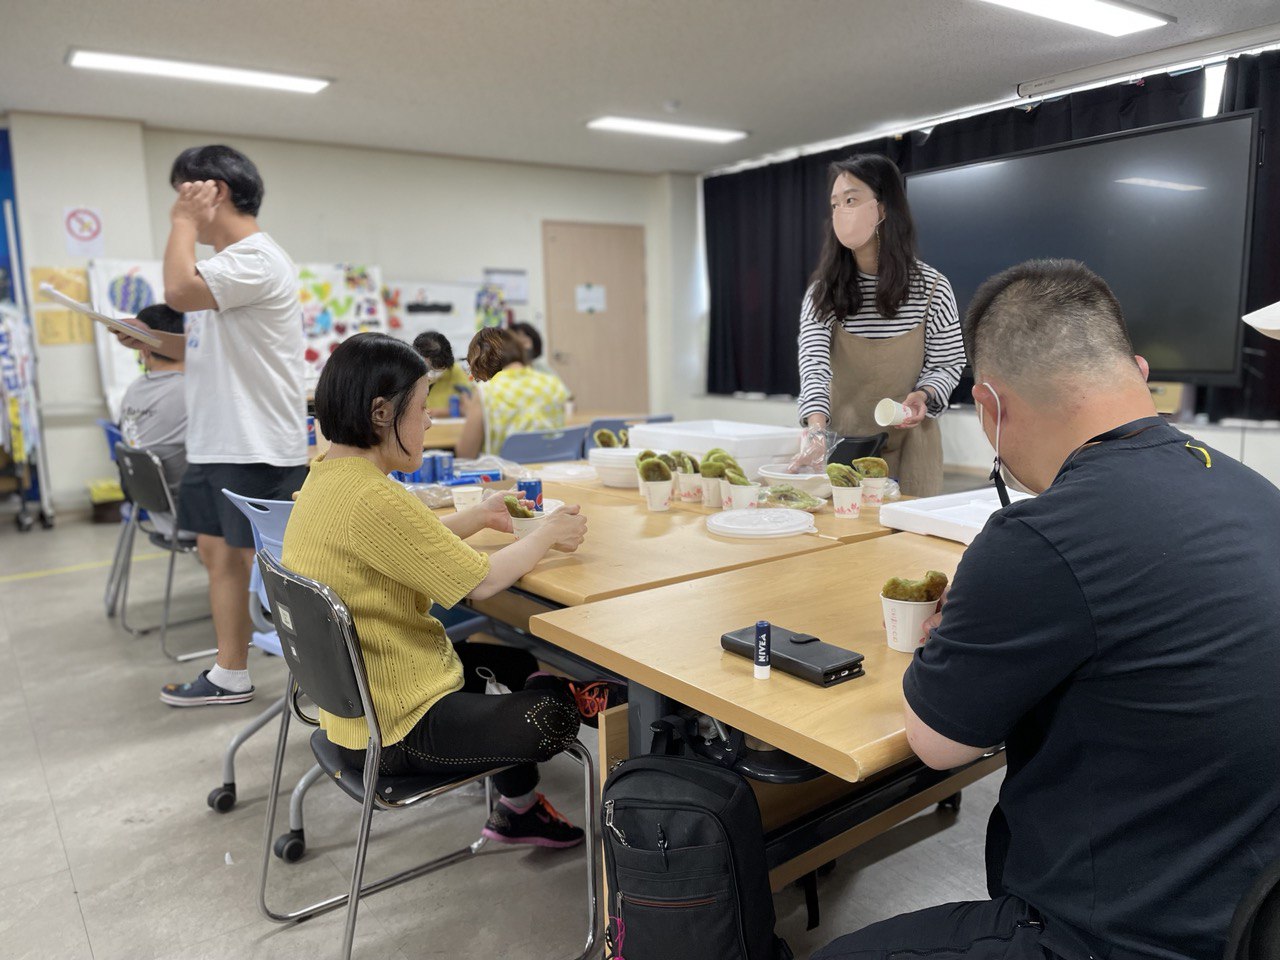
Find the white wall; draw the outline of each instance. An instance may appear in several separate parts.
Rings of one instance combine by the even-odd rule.
[[[84,267],[87,260],[68,255],[62,227],[65,207],[94,206],[102,211],[104,256],[127,258],[154,256],[141,127],[131,122],[12,113],[8,117],[24,268],[43,266]],[[106,413],[93,345],[37,346],[38,370],[50,477],[42,478],[60,510],[87,505],[87,480],[116,475],[101,431],[93,421]]]

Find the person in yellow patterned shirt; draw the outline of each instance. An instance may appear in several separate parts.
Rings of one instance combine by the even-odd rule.
[[[427,365],[409,344],[381,334],[359,334],[342,343],[328,359],[316,388],[316,417],[331,446],[312,466],[295,504],[283,539],[282,562],[288,567],[331,588],[349,609],[356,629],[383,743],[379,772],[386,775],[452,772],[464,774],[507,765],[493,780],[503,799],[496,804],[482,835],[499,842],[566,848],[582,843],[583,831],[562,818],[536,789],[537,765],[565,749],[576,739],[580,721],[574,686],[564,679],[537,673],[537,662],[527,651],[478,643],[451,644],[440,622],[429,614],[434,602],[448,610],[467,596],[482,599],[500,593],[533,568],[549,550],[575,551],[586,535],[586,522],[574,505],[549,515],[538,530],[488,556],[472,549],[463,540],[485,528],[511,532],[511,520],[500,496],[441,519],[387,474],[393,471],[413,472],[422,465],[422,436],[429,426]],[[320,725],[353,765],[363,767],[368,738],[367,721],[320,713]],[[487,696],[481,668],[488,668],[513,693]]]
[[[529,366],[524,348],[514,334],[503,328],[487,328],[477,333],[470,343],[467,358],[472,378],[484,387],[462,402],[466,420],[455,452],[460,458],[473,458],[482,451],[498,456],[507,437],[515,433],[560,429],[565,426],[565,407],[570,395],[564,383],[555,375],[536,370]]]

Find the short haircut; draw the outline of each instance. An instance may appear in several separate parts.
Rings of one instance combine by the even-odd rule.
[[[521,322],[510,323],[509,329],[514,333],[521,334],[528,337],[531,342],[529,353],[529,360],[535,360],[543,355],[543,344],[542,337],[538,329],[528,322]]]
[[[325,363],[315,391],[315,412],[322,432],[331,442],[363,449],[378,446],[379,438],[372,416],[374,400],[381,397],[393,405],[393,414],[390,428],[403,452],[410,453],[398,439],[398,428],[418,383],[427,373],[425,362],[408,343],[384,334],[364,333],[350,337],[336,348]]]
[[[211,180],[227,183],[232,202],[238,212],[255,217],[259,211],[265,192],[261,175],[252,161],[239,151],[224,145],[208,145],[185,149],[175,160],[171,169],[170,183],[176,190],[182,183]]]
[[[523,347],[510,330],[495,327],[482,329],[473,338],[469,346],[467,358],[473,380],[480,382],[487,381],[511,364],[528,362]]]
[[[452,347],[447,337],[437,331],[426,331],[418,335],[413,342],[413,347],[426,362],[431,369],[438,370],[449,370],[455,365],[455,359]]]
[[[158,303],[145,307],[138,312],[137,319],[145,323],[152,329],[160,332],[180,335],[184,333],[185,327],[185,315],[162,303]],[[176,358],[172,357],[153,348],[150,353],[154,357],[171,362],[176,362]]]
[[[992,374],[1030,387],[1053,387],[1065,378],[1091,380],[1114,374],[1117,365],[1126,364],[1136,370],[1134,352],[1119,302],[1106,282],[1083,264],[1074,260],[1047,259],[1023,262],[988,279],[976,291],[963,322],[964,348],[977,380]]]

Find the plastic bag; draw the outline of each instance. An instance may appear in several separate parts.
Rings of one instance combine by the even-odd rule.
[[[783,482],[774,484],[762,490],[757,502],[758,508],[782,508],[804,510],[812,513],[820,511],[825,506],[825,501],[809,494],[795,486]]]
[[[440,509],[453,505],[452,489],[439,483],[423,484],[415,484],[411,483],[404,486],[427,506],[432,509]]]

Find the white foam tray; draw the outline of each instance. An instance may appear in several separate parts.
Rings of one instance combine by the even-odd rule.
[[[992,513],[1000,509],[999,497],[994,489],[965,492],[915,500],[885,503],[880,510],[879,517],[881,524],[898,530],[948,539],[969,545],[983,528]],[[1030,498],[1026,494],[1010,491],[1010,499],[1015,502]]]
[[[719,447],[731,454],[746,471],[747,476],[754,476],[760,467],[774,463],[788,461],[799,451],[800,431],[799,427],[781,427],[722,420],[703,420],[670,423],[638,424],[630,429],[628,444],[633,449],[680,450],[701,458],[708,450]]]

